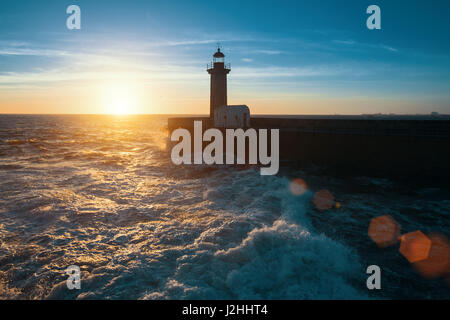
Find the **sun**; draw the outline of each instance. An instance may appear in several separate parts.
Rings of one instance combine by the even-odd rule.
[[[109,114],[120,115],[136,114],[139,110],[139,98],[138,90],[132,85],[125,83],[114,83],[112,84],[107,84],[102,91],[104,106],[105,113]]]
[[[129,99],[120,97],[113,97],[108,108],[110,113],[112,114],[119,115],[124,115],[132,113],[132,108]]]

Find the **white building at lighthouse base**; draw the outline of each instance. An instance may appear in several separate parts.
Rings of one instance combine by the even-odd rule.
[[[214,110],[214,127],[219,128],[246,128],[250,127],[250,110],[248,106],[244,105],[231,105],[229,106],[223,106],[219,107]]]

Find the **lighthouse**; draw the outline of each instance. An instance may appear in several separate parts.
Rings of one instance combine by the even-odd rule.
[[[224,60],[225,56],[221,51],[219,47],[213,57],[213,62],[207,65],[207,72],[211,75],[210,88],[210,119],[214,121],[214,126],[217,128],[243,128],[250,127],[250,109],[245,105],[235,105],[231,106],[227,105],[227,74],[231,71],[230,64],[226,65]]]
[[[224,62],[225,55],[221,51],[219,47],[216,52],[213,56],[213,62],[207,66],[207,72],[211,75],[210,79],[210,118],[214,118],[214,113],[216,109],[223,106],[227,106],[227,75],[231,70],[229,65],[225,65],[225,60]]]

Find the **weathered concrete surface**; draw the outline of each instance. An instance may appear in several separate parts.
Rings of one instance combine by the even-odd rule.
[[[351,119],[283,118],[251,117],[252,128],[259,129],[280,129],[280,161],[282,165],[303,168],[313,165],[324,167],[339,173],[349,173],[378,176],[408,176],[444,178],[450,177],[450,120],[381,120]],[[210,128],[212,123],[208,117],[170,118],[168,124],[169,133],[178,128],[186,128],[192,132],[194,120],[199,120],[203,121],[203,130]]]

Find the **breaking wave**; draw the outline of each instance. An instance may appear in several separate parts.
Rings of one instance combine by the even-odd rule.
[[[126,117],[91,116],[6,116],[0,118],[0,298],[63,299],[349,299],[366,298],[365,268],[358,253],[344,241],[318,230],[313,221],[315,211],[311,206],[312,192],[296,197],[289,190],[290,179],[284,177],[262,176],[254,169],[237,171],[233,168],[193,167],[174,166],[164,148],[167,118],[154,116]],[[76,264],[82,269],[82,290],[67,291],[65,268]],[[330,219],[330,228],[343,228]]]

